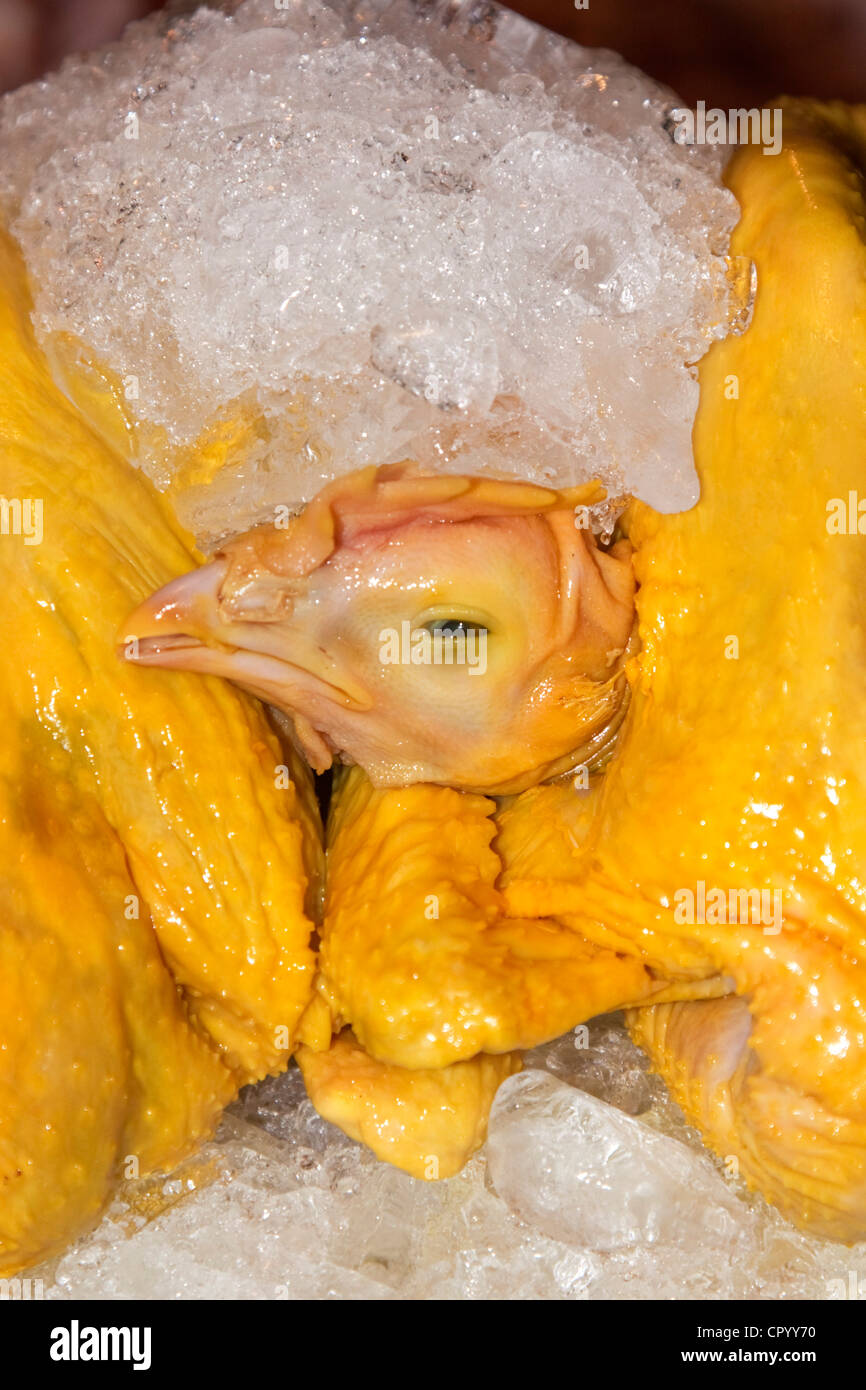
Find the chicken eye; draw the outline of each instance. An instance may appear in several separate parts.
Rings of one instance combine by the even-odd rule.
[[[438,632],[452,636],[462,635],[467,636],[474,633],[477,637],[482,634],[487,635],[488,629],[483,625],[459,618],[436,619],[426,624],[426,629],[432,633]]]

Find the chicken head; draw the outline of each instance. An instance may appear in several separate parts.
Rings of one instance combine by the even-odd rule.
[[[281,526],[265,524],[221,545],[211,563],[166,586],[133,613],[122,634],[125,653],[139,663],[225,675],[289,714],[310,764],[323,771],[335,755],[362,766],[376,785],[400,786],[422,781],[475,790],[516,791],[599,755],[610,741],[623,711],[623,661],[632,631],[634,582],[627,542],[603,550],[585,524],[588,503],[603,495],[595,484],[561,492],[520,482],[457,476],[424,476],[407,463],[353,473],[325,487],[304,511]]]

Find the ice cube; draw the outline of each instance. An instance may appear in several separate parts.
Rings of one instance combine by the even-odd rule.
[[[589,1048],[573,1048],[573,1035],[532,1052],[534,1067],[555,1066],[558,1073],[542,1072],[560,1096],[567,1131],[575,1138],[570,1116],[589,1099],[560,1080],[570,1052],[594,1061],[593,1085],[605,1076],[614,1084],[606,1096],[628,1101],[636,1075],[653,1089],[653,1102],[640,1121],[625,1117],[634,1151],[624,1159],[632,1174],[643,1160],[646,1133],[672,1148],[678,1173],[693,1162],[697,1197],[708,1192],[712,1212],[688,1242],[639,1240],[602,1252],[577,1244],[573,1206],[563,1206],[561,1219],[531,1191],[537,1177],[571,1201],[574,1186],[560,1180],[563,1152],[556,1125],[536,1122],[550,1106],[543,1095],[527,1100],[522,1117],[535,1125],[531,1144],[506,1092],[494,1118],[495,1165],[489,1169],[483,1152],[449,1182],[425,1184],[382,1164],[311,1110],[297,1068],[247,1089],[225,1119],[217,1139],[169,1178],[125,1186],[95,1232],[38,1272],[48,1298],[419,1299],[852,1298],[866,1292],[866,1245],[849,1249],[800,1235],[766,1204],[723,1183],[722,1227],[714,1225],[719,1191],[711,1162],[656,1078],[649,1079],[617,1016],[592,1025]],[[681,1219],[683,1196],[676,1181],[672,1191]],[[637,1183],[655,1180],[652,1163]],[[504,1191],[495,1191],[490,1178],[498,1172]]]
[[[742,1238],[742,1219],[736,1196],[730,1193],[707,1157],[654,1130],[585,1091],[570,1086],[541,1071],[527,1070],[502,1085],[494,1102],[487,1148],[491,1177],[497,1191],[519,1216],[551,1237],[587,1249],[605,1252],[658,1244],[690,1248],[708,1242],[721,1249]]]

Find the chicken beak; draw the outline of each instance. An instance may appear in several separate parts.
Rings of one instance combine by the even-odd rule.
[[[166,585],[148,598],[127,619],[118,639],[126,659],[144,665],[201,670],[215,670],[213,658],[223,656],[229,643],[222,644],[222,653],[213,646],[220,642],[219,594],[226,567],[225,561],[217,561],[183,575]]]
[[[295,717],[308,713],[312,718],[325,700],[346,709],[368,710],[373,700],[365,687],[327,655],[316,639],[285,619],[279,621],[269,586],[256,599],[255,586],[247,587],[242,604],[247,613],[227,612],[223,590],[229,563],[221,558],[174,580],[145,600],[127,619],[118,637],[121,657],[136,664],[216,675],[229,679]]]

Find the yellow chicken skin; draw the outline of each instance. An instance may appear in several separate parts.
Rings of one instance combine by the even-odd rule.
[[[603,551],[580,518],[603,493],[594,483],[562,493],[523,482],[422,474],[409,463],[351,473],[326,487],[285,529],[266,524],[222,545],[211,564],[163,588],[129,617],[125,631],[136,638],[135,657],[140,663],[216,673],[229,677],[291,715],[306,755],[318,771],[328,767],[334,754],[362,766],[379,786],[434,782],[470,789],[514,792],[596,755],[611,739],[623,712],[623,660],[632,631],[634,582],[627,543]]]
[[[719,980],[667,982],[638,958],[630,941],[622,952],[587,940],[570,920],[509,919],[498,884],[506,884],[527,851],[534,870],[556,869],[564,844],[579,845],[591,824],[601,778],[583,795],[567,783],[536,788],[500,804],[483,797],[427,785],[398,790],[375,789],[360,768],[337,773],[328,822],[327,887],[316,999],[305,1018],[298,1058],[311,1099],[320,1113],[394,1165],[426,1180],[451,1176],[484,1141],[490,1106],[499,1083],[519,1068],[519,1049],[533,1047],[608,1009],[647,999],[664,1001],[726,992],[730,985]]]
[[[116,656],[115,637],[124,615],[151,589],[188,567],[195,554],[172,525],[150,485],[104,443],[55,386],[31,333],[24,269],[9,240],[0,240],[0,490],[5,504],[0,569],[5,598],[0,613],[0,704],[5,732],[0,755],[0,841],[5,869],[0,924],[0,1270],[7,1272],[44,1254],[93,1219],[130,1156],[138,1173],[172,1165],[212,1128],[220,1108],[244,1083],[285,1066],[311,989],[314,963],[305,897],[311,904],[322,853],[317,819],[300,760],[282,750],[260,707],[225,684],[175,673],[145,672]],[[41,507],[41,536],[32,523]]]
[[[620,958],[554,921],[508,919],[503,898],[495,886],[503,864],[489,844],[496,832],[490,799],[427,785],[399,790],[375,789],[360,768],[341,770],[328,823],[327,894],[319,960],[318,988],[338,1026],[350,1023],[358,1043],[379,1062],[411,1068],[437,1068],[484,1053],[501,1053],[534,1046],[559,1035],[589,1016],[660,993],[661,982],[632,954]]]
[[[486,1139],[488,1116],[496,1090],[505,1078],[521,1069],[518,1055],[480,1056],[440,1068],[411,1070],[377,1062],[357,1044],[349,1029],[337,1036],[329,1049],[321,1052],[302,1046],[297,1055],[310,1100],[322,1116],[371,1149],[378,1156],[418,1178],[433,1180],[453,1177]]]
[[[494,812],[495,839],[493,843],[503,867],[496,882],[508,913],[518,895],[527,912],[538,910],[536,905],[547,901],[558,883],[571,888],[579,854],[595,822],[604,785],[603,774],[592,778],[587,788],[574,787],[570,781],[535,787],[518,796],[500,800]],[[663,959],[639,948],[630,929],[613,917],[604,922],[592,922],[592,940],[585,942],[633,961],[639,959],[657,982],[653,1002],[713,997],[730,993],[734,985],[730,977],[706,974],[706,955],[700,947],[692,955],[681,945],[676,958]],[[583,924],[579,918],[562,911],[554,920],[579,934]]]
[[[305,1018],[298,1058],[311,1100],[322,1115],[371,1148],[377,1156],[427,1181],[454,1175],[485,1139],[489,1109],[500,1082],[521,1067],[517,1050],[550,1039],[582,1020],[623,1001],[669,997],[662,983],[637,959],[597,947],[556,922],[508,920],[494,884],[503,866],[490,844],[497,831],[491,799],[428,785],[399,790],[375,789],[360,768],[343,769],[336,776],[328,822],[327,886],[316,1000]]]
[[[665,518],[635,506],[627,526],[636,550],[640,651],[630,668],[631,703],[588,836],[553,877],[528,864],[502,888],[511,912],[566,915],[592,940],[629,949],[657,970],[728,981],[739,998],[665,1004],[632,1016],[634,1030],[692,1119],[720,1154],[737,1156],[742,1173],[799,1224],[846,1241],[866,1236],[866,899],[861,868],[866,856],[866,646],[863,613],[866,543],[855,518],[866,457],[866,210],[866,111],[789,102],[784,105],[785,148],[777,159],[746,148],[735,155],[728,178],[743,207],[732,250],[754,260],[759,284],[753,322],[745,335],[715,346],[702,364],[695,448],[703,495],[693,511]]]
[[[116,1180],[174,1166],[211,1128],[237,1088],[236,1080],[209,1043],[196,1032],[162,960],[149,918],[128,919],[126,908],[136,893],[120,844],[95,802],[87,803],[63,778],[62,758],[48,759],[19,788],[18,815],[5,815],[0,831],[4,868],[0,902],[0,1274],[5,1276],[57,1249],[98,1216]],[[8,787],[11,769],[4,744],[3,783]]]

